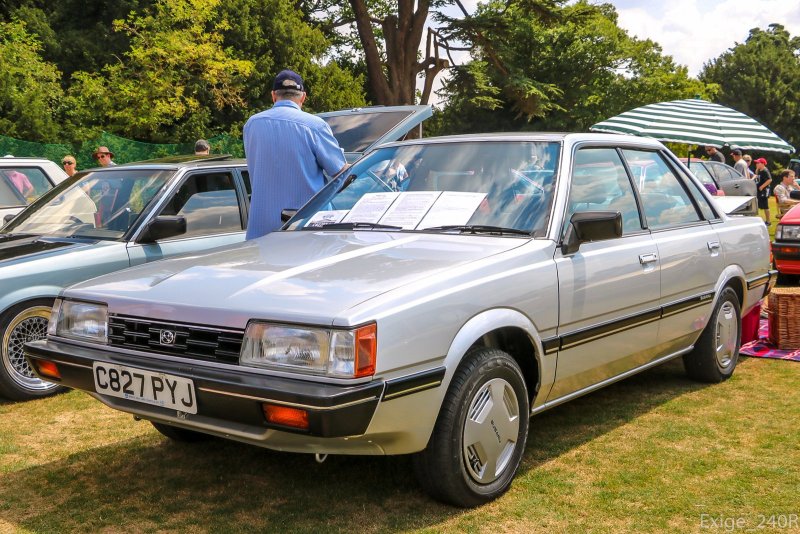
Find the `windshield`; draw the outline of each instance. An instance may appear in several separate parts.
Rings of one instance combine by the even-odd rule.
[[[560,146],[552,142],[493,141],[472,141],[407,145],[378,149],[341,174],[299,211],[288,227],[293,230],[318,228],[335,224],[337,228],[374,229],[390,227],[403,230],[442,231],[464,226],[515,230],[543,236],[547,222]]]
[[[96,239],[118,239],[126,233],[153,198],[174,172],[162,170],[133,170],[127,169],[102,172],[93,172],[77,175],[77,179],[65,182],[52,191],[43,199],[4,228],[7,233],[33,234],[60,237],[80,237]]]

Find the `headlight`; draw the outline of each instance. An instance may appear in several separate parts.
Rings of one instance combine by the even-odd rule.
[[[779,224],[776,229],[775,238],[783,240],[800,240],[800,225],[785,225]]]
[[[374,375],[377,345],[376,325],[372,324],[352,330],[342,330],[273,324],[255,321],[251,321],[246,330],[240,357],[240,365],[270,368],[340,378],[358,378]]]
[[[48,327],[48,334],[77,339],[107,343],[107,306],[103,304],[66,300],[56,300]]]

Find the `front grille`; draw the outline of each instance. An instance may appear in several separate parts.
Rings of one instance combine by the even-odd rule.
[[[239,356],[244,334],[243,331],[217,329],[210,327],[179,323],[158,322],[137,318],[111,315],[109,319],[109,342],[111,346],[210,361],[233,364],[238,364]]]

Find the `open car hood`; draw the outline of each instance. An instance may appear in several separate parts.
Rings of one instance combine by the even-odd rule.
[[[322,113],[317,115],[329,124],[335,137],[344,151],[348,162],[354,161],[373,148],[384,143],[399,140],[406,134],[426,119],[432,115],[432,107],[428,105],[410,105],[406,106],[387,106],[360,108]]]

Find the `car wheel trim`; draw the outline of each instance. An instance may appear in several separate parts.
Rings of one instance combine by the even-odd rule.
[[[57,384],[41,380],[35,375],[25,359],[23,349],[25,342],[46,338],[47,326],[52,308],[41,306],[35,306],[24,310],[13,318],[9,323],[3,335],[2,350],[2,360],[8,376],[19,386],[28,390],[41,392],[57,388]]]
[[[483,384],[470,403],[465,421],[462,443],[463,455],[466,471],[473,481],[480,484],[489,484],[500,478],[508,466],[514,452],[518,438],[520,421],[518,409],[519,404],[515,391],[509,382],[501,378],[495,378]]]
[[[721,369],[726,369],[731,365],[736,349],[736,344],[738,340],[738,328],[737,315],[734,307],[731,302],[727,301],[722,305],[716,318],[715,351],[717,362]]]

